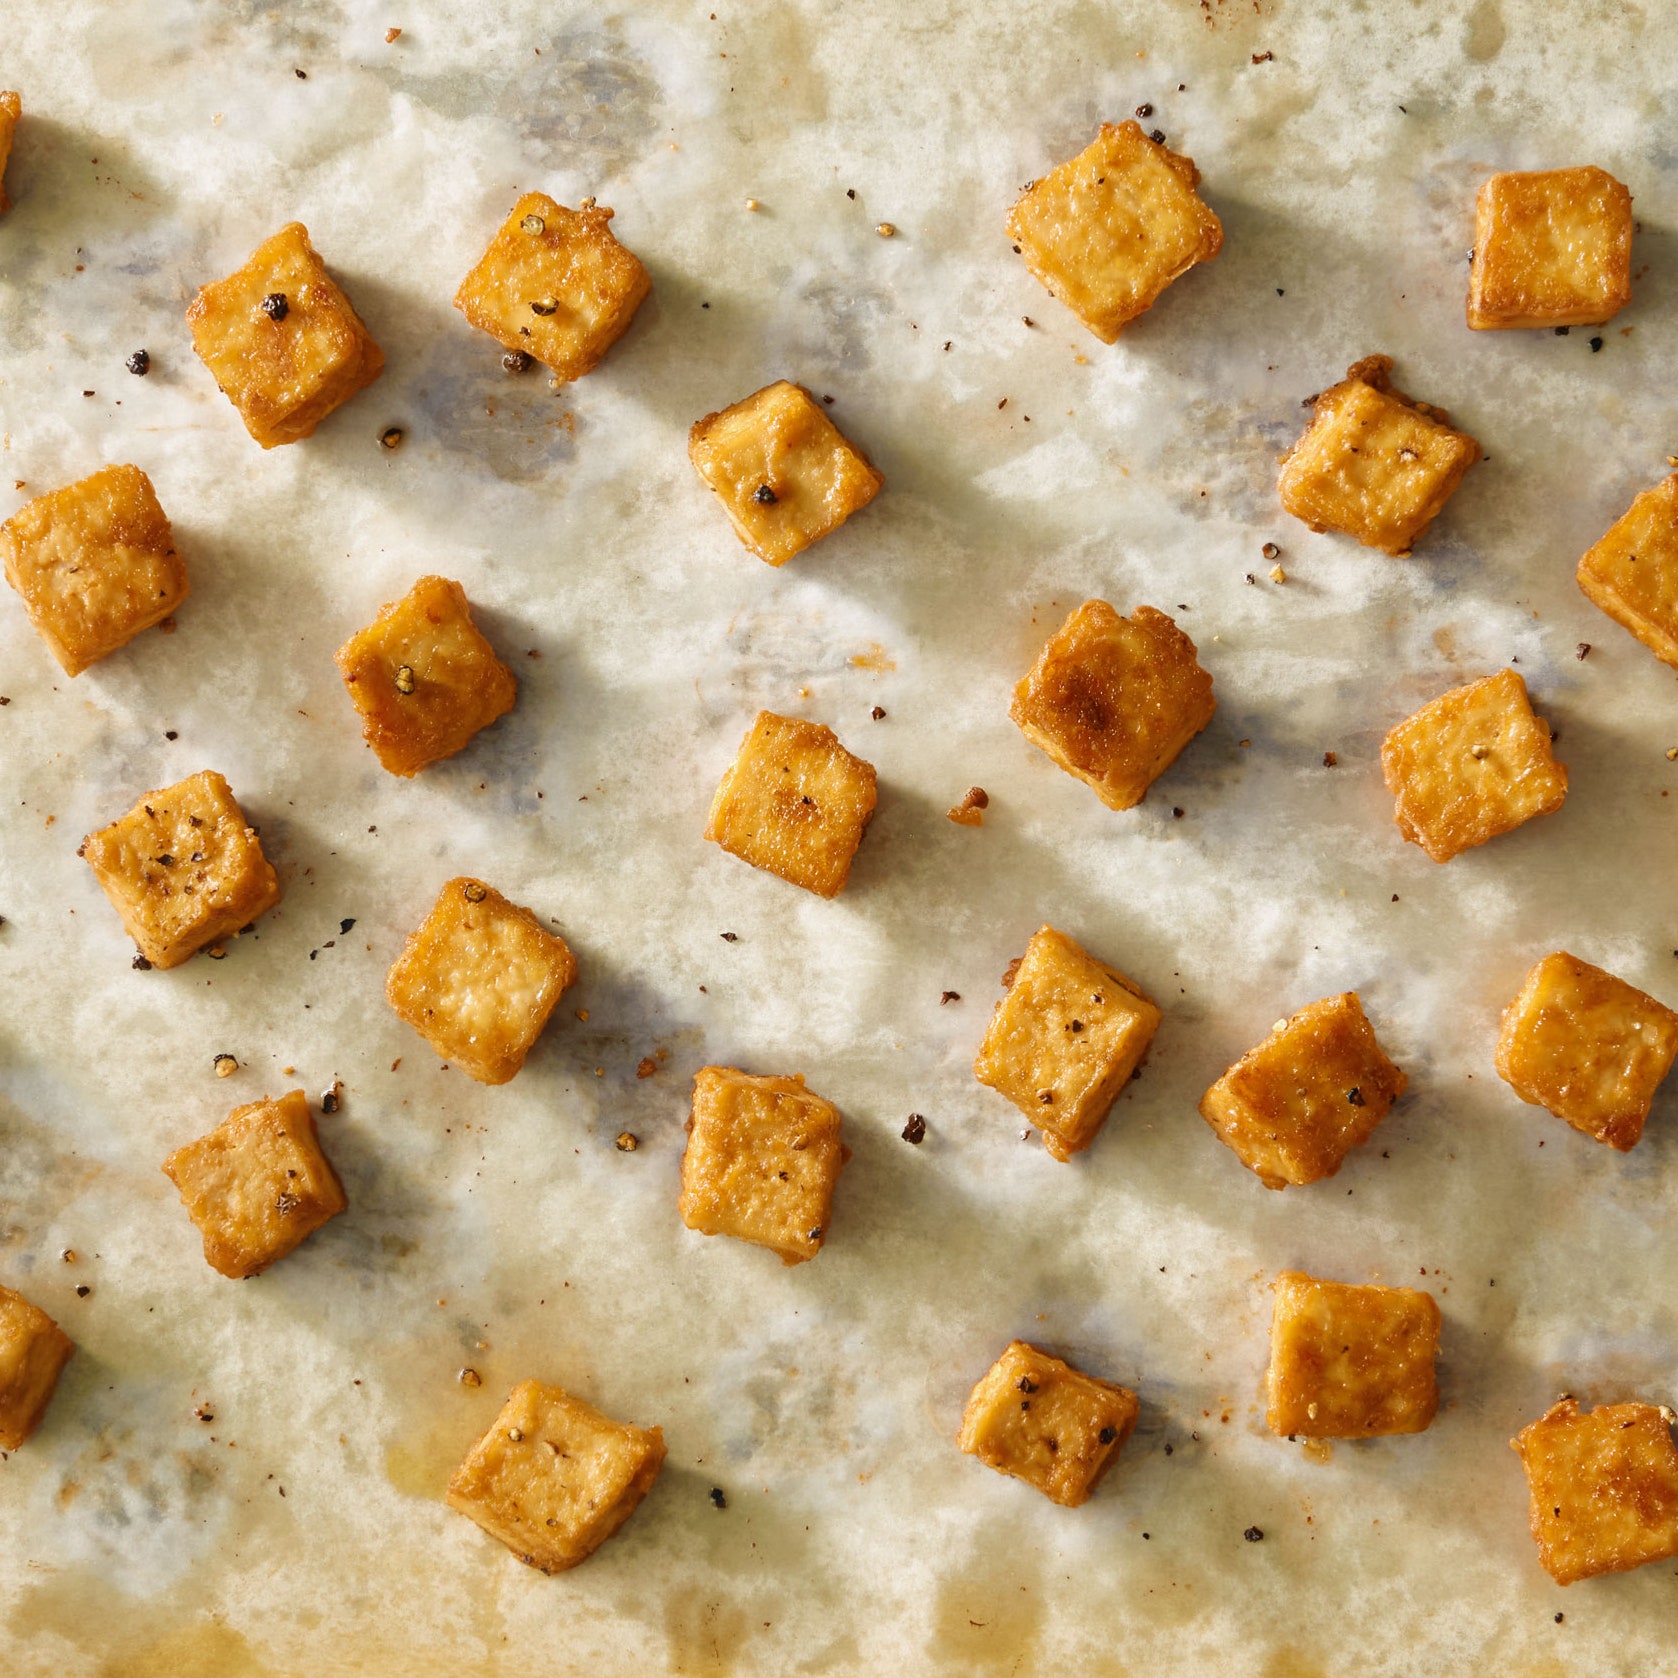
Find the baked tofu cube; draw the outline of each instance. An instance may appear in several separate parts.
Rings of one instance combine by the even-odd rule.
[[[1523,677],[1506,669],[1438,697],[1391,730],[1382,744],[1382,767],[1386,786],[1396,799],[1395,820],[1404,837],[1440,863],[1514,829],[1534,817],[1560,810],[1567,792],[1568,769],[1553,756],[1550,727],[1532,711]]]
[[[1634,1402],[1600,1406],[1582,1414],[1574,1397],[1566,1395],[1510,1442],[1520,1457],[1529,1484],[1531,1529],[1543,1567],[1559,1585],[1678,1557],[1678,1453],[1671,1433],[1672,1413],[1664,1408]]]
[[[485,1085],[506,1084],[520,1070],[563,992],[577,980],[577,964],[565,941],[542,926],[533,912],[517,905],[480,880],[460,876],[445,883],[426,919],[410,936],[387,977],[386,994],[393,1009],[427,1041],[440,1056]]]
[[[235,935],[281,900],[276,872],[264,857],[256,829],[248,825],[223,775],[205,770],[169,788],[151,791],[117,822],[86,837],[78,851],[90,865],[143,959],[157,969],[175,968],[205,946]]]
[[[187,312],[195,350],[239,414],[251,436],[265,449],[307,438],[329,414],[381,375],[384,357],[345,294],[329,276],[303,225],[294,221],[259,246],[244,265],[229,277],[202,287]]]
[[[387,771],[405,778],[464,749],[476,734],[513,708],[518,681],[476,626],[463,588],[454,581],[430,574],[420,578],[400,601],[385,604],[374,621],[342,646],[334,657],[351,698],[361,716],[364,736]]]
[[[1005,995],[995,1009],[973,1067],[978,1081],[1006,1096],[1041,1132],[1046,1149],[1061,1162],[1090,1145],[1112,1105],[1143,1060],[1162,1016],[1160,1010],[1133,981],[1091,956],[1069,937],[1047,925],[1040,927],[1011,971]]]
[[[162,1165],[201,1234],[206,1262],[222,1275],[237,1280],[260,1274],[347,1207],[344,1191],[320,1144],[305,1092],[295,1089],[276,1100],[264,1099],[238,1107],[210,1133],[174,1151]]]
[[[758,714],[714,796],[704,837],[740,859],[824,897],[832,898],[845,888],[852,862],[877,805],[877,781],[873,766],[845,750],[828,726],[765,711]]]
[[[1275,1435],[1314,1438],[1354,1438],[1425,1432],[1436,1414],[1438,1399],[1435,1365],[1441,1316],[1433,1297],[1422,1291],[1388,1286],[1342,1284],[1284,1270],[1275,1281],[1266,1423]]]
[[[1199,1110],[1216,1134],[1269,1189],[1308,1184],[1336,1175],[1351,1149],[1366,1142],[1407,1086],[1407,1076],[1384,1054],[1356,993],[1350,992],[1316,1001],[1276,1025],[1266,1039],[1233,1064],[1203,1096]]]
[[[1658,485],[1636,495],[1630,508],[1582,558],[1575,575],[1584,595],[1670,665],[1678,666],[1678,476],[1676,472]]]
[[[1475,240],[1467,302],[1467,324],[1474,329],[1534,328],[1606,322],[1629,302],[1632,229],[1631,194],[1621,182],[1597,167],[1494,174],[1483,183],[1477,195]]]
[[[15,1291],[0,1286],[0,1449],[10,1451],[19,1448],[37,1428],[51,1399],[61,1371],[75,1350],[73,1343],[48,1314]]]
[[[783,380],[693,424],[689,438],[689,456],[700,477],[716,493],[742,542],[761,559],[777,567],[833,531],[872,500],[885,483],[883,477],[837,429],[805,388]]]
[[[1198,664],[1196,644],[1166,614],[1144,604],[1124,618],[1106,601],[1091,600],[1076,609],[1048,641],[1034,668],[1016,686],[1010,714],[1023,733],[1067,772],[1089,784],[1110,809],[1129,809],[1141,802],[1148,789],[1211,718],[1216,708],[1211,676]]]
[[[12,206],[4,184],[4,176],[16,128],[21,116],[21,99],[16,91],[0,91],[0,214],[6,211]]]
[[[1375,354],[1351,366],[1345,380],[1312,399],[1314,418],[1283,461],[1278,490],[1285,510],[1318,532],[1333,530],[1390,555],[1405,556],[1440,511],[1482,451],[1474,438],[1449,426],[1446,411],[1410,398],[1390,384],[1391,357]]]
[[[618,1423],[554,1385],[526,1379],[514,1388],[504,1408],[449,1481],[447,1502],[513,1551],[521,1561],[550,1575],[579,1565],[622,1526],[655,1482],[666,1455],[662,1431]]]
[[[1102,341],[1112,344],[1126,324],[1149,309],[1167,287],[1196,264],[1216,257],[1222,245],[1221,223],[1195,192],[1200,176],[1192,159],[1148,138],[1135,120],[1102,125],[1097,138],[1081,153],[1029,185],[1009,214],[1007,232],[1034,276]]]
[[[1525,1102],[1543,1107],[1578,1130],[1621,1151],[1629,1151],[1640,1139],[1656,1091],[1678,1053],[1678,1014],[1620,978],[1562,951],[1546,956],[1528,973],[1519,993],[1503,1014],[1496,1054],[1497,1071]]]
[[[615,238],[608,227],[615,213],[585,198],[577,211],[564,207],[542,192],[524,194],[455,295],[454,304],[470,322],[512,351],[522,351],[548,367],[563,382],[589,374],[628,327],[638,307],[651,290],[651,278],[642,263]]]
[[[731,1068],[707,1066],[696,1073],[677,1211],[687,1227],[705,1235],[725,1234],[777,1252],[786,1266],[810,1260],[824,1245],[835,1184],[849,1153],[840,1138],[841,1114],[834,1105],[807,1089],[801,1075],[756,1077]]]
[[[170,524],[145,473],[132,465],[110,466],[77,483],[31,501],[0,528],[0,550],[7,580],[20,596],[34,628],[68,676],[73,677],[171,614],[189,593],[185,567],[175,547]]]
[[[961,1449],[1001,1473],[1021,1479],[1063,1507],[1083,1505],[1116,1459],[1136,1424],[1140,1408],[1138,1394],[1124,1387],[1086,1374],[1035,1346],[1015,1339],[973,1389],[966,1404],[957,1442]]]

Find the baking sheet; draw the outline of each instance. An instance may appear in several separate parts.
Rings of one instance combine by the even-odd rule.
[[[1641,1147],[1622,1159],[1513,1099],[1491,1068],[1497,1013],[1537,956],[1562,946],[1674,1001],[1674,677],[1577,594],[1572,564],[1674,450],[1678,68],[1658,9],[1517,3],[1335,9],[1244,3],[510,5],[23,0],[7,10],[0,80],[25,96],[0,235],[0,515],[111,460],[142,465],[174,520],[194,589],[171,640],[152,634],[69,683],[6,597],[0,633],[0,1275],[59,1317],[79,1345],[41,1433],[0,1466],[0,1646],[8,1672],[55,1674],[1053,1672],[1651,1674],[1670,1662],[1678,1599],[1670,1566],[1556,1590],[1536,1565],[1510,1435],[1565,1387],[1590,1400],[1672,1397],[1678,1336],[1671,1270],[1678,1113],[1663,1094]],[[1080,329],[1008,252],[1002,218],[1023,183],[1141,104],[1202,170],[1227,243],[1109,349]],[[1221,709],[1138,811],[1115,815],[1020,739],[1007,692],[1067,608],[1090,595],[1169,609],[1199,642]],[[1167,1009],[1150,1063],[1088,1155],[1056,1165],[968,1069],[1003,968],[1046,919],[1124,968]],[[580,1571],[545,1580],[441,1505],[444,1480],[515,1380],[535,1374],[667,1435],[669,1466],[629,1526]],[[1269,1275],[1287,1267],[1429,1287],[1444,1308],[1443,1411],[1429,1434],[1304,1455],[1262,1428]],[[189,350],[185,303],[291,217],[302,219],[390,359],[383,378],[299,445],[261,453]],[[561,924],[584,974],[516,1082],[490,1091],[443,1066],[383,1003],[382,973],[446,876],[470,869]],[[707,1060],[803,1074],[844,1110],[851,1146],[827,1248],[810,1266],[683,1230],[673,1211],[689,1074]],[[227,774],[281,873],[286,901],[222,961],[142,974],[75,844],[147,790],[208,766]],[[1308,396],[1375,349],[1488,450],[1413,559],[1395,562],[1282,517],[1273,476]],[[1332,1182],[1265,1192],[1194,1113],[1200,1091],[1280,1013],[1356,986],[1412,1090]],[[447,301],[520,189],[606,202],[656,284],[629,335],[577,386],[511,379]],[[1461,321],[1474,187],[1487,171],[1594,161],[1630,183],[1640,219],[1633,304],[1603,332],[1470,334]],[[1398,838],[1376,760],[1383,731],[1434,693],[1517,659],[1573,775],[1566,809],[1440,869]],[[522,684],[518,708],[458,759],[398,783],[363,749],[330,652],[425,570],[460,578]],[[242,1101],[341,1078],[344,1103],[322,1126],[352,1209],[257,1282],[214,1276],[158,1162]],[[689,422],[781,375],[809,383],[888,479],[873,507],[779,573],[748,556],[684,459]],[[881,806],[844,897],[822,903],[700,842],[709,795],[757,706],[820,718],[880,768]],[[965,1390],[1014,1334],[1141,1388],[1142,1425],[1093,1503],[1067,1512],[959,1454],[951,1442]],[[982,831],[942,815],[975,782],[993,800]]]

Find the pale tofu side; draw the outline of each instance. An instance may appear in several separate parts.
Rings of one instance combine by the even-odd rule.
[[[200,1232],[206,1261],[223,1276],[241,1280],[267,1269],[348,1206],[342,1185],[322,1149],[305,1092],[294,1090],[275,1100],[264,1099],[238,1107],[212,1132],[172,1152],[162,1166]]]
[[[16,1292],[0,1285],[0,1450],[17,1450],[38,1427],[54,1392],[60,1374],[76,1347],[48,1314]]]
[[[361,718],[364,738],[388,772],[405,778],[464,749],[478,733],[512,709],[517,697],[517,679],[476,625],[461,584],[432,574],[419,578],[402,600],[385,604],[373,622],[346,642],[334,656],[346,688]]]
[[[826,1241],[835,1184],[849,1152],[841,1140],[841,1113],[833,1104],[805,1088],[802,1076],[753,1076],[732,1068],[708,1066],[696,1072],[677,1210],[686,1227],[706,1235],[724,1234],[775,1251],[787,1266],[812,1259]]]
[[[513,1551],[520,1561],[550,1575],[579,1565],[624,1524],[655,1481],[667,1454],[661,1429],[619,1423],[555,1385],[525,1379],[515,1387],[497,1419],[450,1478],[445,1501]]]
[[[1385,783],[1395,798],[1395,820],[1403,836],[1439,863],[1515,829],[1534,817],[1559,811],[1567,795],[1568,768],[1554,758],[1549,725],[1533,713],[1522,675],[1507,668],[1440,696],[1393,728],[1383,742],[1381,758]]]
[[[1124,810],[1139,804],[1151,785],[1210,720],[1216,709],[1212,679],[1199,663],[1195,644],[1168,615],[1144,604],[1124,618],[1106,601],[1092,599],[1075,609],[1047,643],[1034,668],[1016,685],[1009,715],[1026,737],[1069,773],[1089,785],[1109,808]]]
[[[392,1008],[445,1060],[488,1086],[506,1083],[520,1070],[563,992],[577,980],[577,964],[565,940],[545,929],[531,910],[515,904],[481,880],[460,876],[445,883],[424,922],[410,935],[387,977],[386,994]]]
[[[21,598],[35,630],[71,678],[170,615],[189,593],[186,570],[174,543],[171,526],[145,473],[133,465],[115,465],[32,501],[0,527],[0,550],[7,580]]]
[[[1635,497],[1629,509],[1581,559],[1575,576],[1580,588],[1589,599],[1669,665],[1678,666],[1678,472]]]
[[[869,503],[884,485],[884,478],[828,418],[809,391],[783,379],[726,408],[703,417],[690,429],[689,454],[696,471],[719,499],[741,541],[762,560],[777,567],[833,531]]]
[[[1096,139],[1082,152],[1030,184],[1010,212],[1006,229],[1035,278],[1101,340],[1112,344],[1126,324],[1149,309],[1165,289],[1195,265],[1217,256],[1222,244],[1221,222],[1195,192],[1200,176],[1192,160],[1147,137],[1135,120],[1102,125]]]
[[[1278,489],[1284,509],[1316,531],[1333,530],[1395,557],[1407,555],[1482,453],[1476,439],[1449,426],[1445,411],[1413,400],[1390,385],[1391,357],[1376,354],[1351,366],[1346,379],[1313,399],[1313,417],[1302,435],[1283,460]]]
[[[1441,1316],[1435,1300],[1424,1291],[1385,1286],[1341,1284],[1286,1270],[1275,1279],[1266,1423],[1275,1435],[1314,1438],[1357,1438],[1425,1432],[1438,1408],[1436,1362]]]
[[[12,205],[5,187],[4,176],[15,133],[22,111],[20,94],[12,90],[2,90],[0,94],[0,214],[5,213]]]
[[[1335,1176],[1351,1149],[1366,1142],[1407,1086],[1407,1076],[1384,1054],[1355,992],[1348,992],[1312,1003],[1277,1025],[1265,1040],[1241,1058],[1204,1095],[1198,1109],[1217,1135],[1269,1189],[1305,1184]]]
[[[1467,325],[1477,330],[1534,328],[1605,323],[1631,301],[1632,197],[1626,186],[1598,167],[1587,166],[1543,171],[1498,173],[1483,182],[1477,194],[1475,241],[1467,300]]]
[[[1046,1149],[1061,1162],[1090,1145],[1114,1102],[1144,1058],[1163,1015],[1136,983],[1093,957],[1068,936],[1045,924],[1033,935],[993,1013],[973,1066],[976,1078],[1011,1101],[1040,1131]]]
[[[222,280],[202,286],[187,312],[195,350],[238,412],[251,436],[265,449],[307,438],[331,412],[381,375],[385,358],[341,288],[331,279],[304,226],[293,221],[258,247],[242,267]]]
[[[1542,1565],[1559,1585],[1678,1557],[1678,1452],[1671,1433],[1672,1412],[1640,1402],[1603,1405],[1584,1413],[1570,1395],[1522,1430],[1510,1444],[1520,1457],[1529,1483],[1531,1528]]]
[[[1629,1151],[1639,1140],[1657,1090],[1678,1054],[1678,1014],[1627,982],[1565,952],[1555,952],[1533,966],[1502,1018],[1496,1053],[1497,1072],[1525,1102],[1545,1108],[1577,1130],[1620,1151]]]
[[[453,302],[468,321],[512,351],[527,353],[568,383],[589,373],[628,327],[651,288],[651,278],[641,262],[608,229],[615,212],[586,199],[576,211],[563,206],[543,192],[523,194],[481,258],[460,285]]]
[[[1115,1461],[1134,1428],[1141,1408],[1138,1395],[1130,1389],[1083,1373],[1062,1360],[1026,1342],[1014,1340],[971,1391],[956,1442],[961,1449],[1001,1473],[1021,1479],[1062,1507],[1076,1507],[1086,1502]]]
[[[257,831],[247,823],[224,776],[205,770],[169,788],[151,791],[117,822],[86,837],[77,853],[87,861],[145,961],[160,970],[177,967],[203,947],[233,936],[280,901],[281,891],[275,871],[264,856]]]
[[[877,777],[873,766],[847,751],[828,726],[760,711],[714,795],[703,837],[742,860],[823,897],[835,897],[846,885],[853,860],[873,816],[877,800]]]

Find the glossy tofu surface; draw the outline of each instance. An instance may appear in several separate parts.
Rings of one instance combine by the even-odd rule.
[[[1678,666],[1678,472],[1637,495],[1628,510],[1581,559],[1575,576],[1579,586],[1589,599],[1669,665]]]
[[[0,91],[0,215],[12,206],[5,187],[4,176],[16,129],[22,110],[20,95],[15,90]]]
[[[0,1450],[17,1450],[37,1428],[53,1396],[60,1373],[75,1350],[73,1343],[48,1314],[19,1293],[0,1285]]]

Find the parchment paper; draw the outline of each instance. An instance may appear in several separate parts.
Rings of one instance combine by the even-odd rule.
[[[1572,566],[1676,448],[1678,63],[1663,9],[1621,5],[951,4],[534,4],[13,0],[0,31],[0,82],[25,98],[0,234],[0,514],[114,460],[143,466],[174,521],[193,585],[172,639],[153,632],[70,683],[5,595],[0,638],[0,1276],[57,1316],[79,1344],[42,1431],[0,1466],[0,1667],[51,1675],[1046,1673],[1645,1675],[1673,1670],[1678,1591],[1670,1565],[1557,1590],[1537,1566],[1511,1434],[1554,1398],[1670,1400],[1678,1383],[1672,1228],[1678,1111],[1663,1093],[1641,1147],[1622,1158],[1514,1099],[1491,1066],[1497,1015],[1537,956],[1564,947],[1678,1001],[1674,676],[1581,597]],[[1010,253],[1002,219],[1023,183],[1145,103],[1172,145],[1197,159],[1227,243],[1109,349],[1081,329]],[[1139,810],[1116,815],[1025,743],[1006,717],[1009,689],[1069,607],[1090,596],[1170,610],[1198,642],[1221,708]],[[442,1505],[444,1480],[518,1379],[535,1374],[668,1436],[669,1466],[626,1529],[578,1572],[545,1580]],[[1429,1433],[1306,1456],[1262,1428],[1270,1276],[1292,1267],[1429,1287],[1445,1311],[1442,1412]],[[1125,969],[1167,1010],[1150,1062],[1088,1155],[1057,1165],[969,1068],[1004,967],[1045,920]],[[390,359],[385,375],[300,445],[260,452],[189,349],[185,303],[290,218],[301,218]],[[584,974],[515,1083],[485,1090],[443,1064],[384,1004],[382,975],[446,876],[470,869],[562,925]],[[851,1147],[827,1246],[809,1266],[684,1230],[673,1211],[690,1074],[706,1060],[803,1075],[844,1110]],[[286,900],[221,961],[144,974],[75,845],[146,791],[208,766],[226,773],[282,875]],[[1273,477],[1310,395],[1380,349],[1413,395],[1448,408],[1489,453],[1410,560],[1309,533],[1279,512]],[[509,376],[448,300],[521,189],[609,203],[656,290],[597,373],[566,389]],[[1282,1013],[1355,986],[1411,1092],[1333,1181],[1270,1194],[1195,1115],[1199,1094]],[[1487,171],[1592,162],[1629,183],[1639,215],[1633,304],[1602,333],[1469,333],[1462,319],[1474,189]],[[1517,660],[1573,775],[1565,810],[1440,868],[1398,838],[1376,760],[1384,730],[1441,690]],[[517,709],[457,759],[400,783],[365,750],[330,653],[421,572],[459,578],[522,685]],[[321,1127],[352,1209],[258,1281],[215,1276],[158,1163],[241,1101],[337,1079],[344,1106]],[[875,505],[780,572],[746,553],[684,458],[688,424],[781,375],[806,382],[887,476]],[[758,706],[819,718],[880,769],[880,810],[843,897],[820,902],[700,841],[709,795]],[[1092,1503],[1067,1512],[955,1450],[964,1392],[1015,1334],[1141,1389],[1142,1425]],[[992,795],[982,831],[943,819],[970,783]]]

